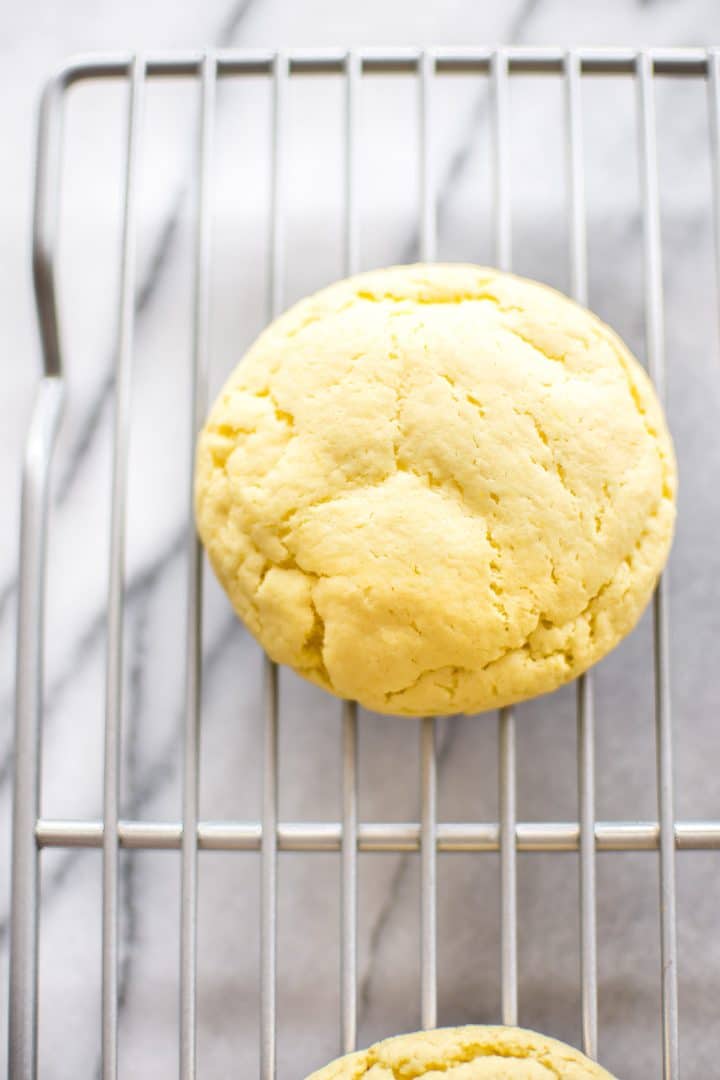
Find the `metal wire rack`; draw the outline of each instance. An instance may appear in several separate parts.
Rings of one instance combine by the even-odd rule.
[[[657,851],[659,855],[663,1062],[665,1080],[679,1078],[675,862],[676,849],[720,849],[720,821],[675,821],[666,590],[661,582],[654,601],[654,679],[657,761],[657,821],[596,821],[592,675],[577,682],[578,820],[566,823],[522,823],[516,815],[516,731],[512,708],[499,713],[499,821],[489,824],[437,823],[436,721],[429,717],[419,723],[422,812],[417,824],[370,824],[359,821],[357,787],[357,713],[352,702],[342,705],[342,821],[324,825],[278,821],[278,683],[276,667],[266,660],[264,678],[264,789],[261,821],[248,823],[199,821],[198,795],[202,654],[201,629],[202,557],[192,528],[189,533],[186,646],[187,667],[182,821],[169,824],[119,819],[119,798],[124,582],[125,506],[133,349],[135,250],[140,118],[148,79],[195,77],[201,102],[196,166],[193,391],[190,414],[196,432],[206,410],[212,164],[217,80],[261,75],[271,80],[273,99],[269,315],[283,308],[283,135],[288,85],[296,76],[334,73],[344,77],[345,264],[348,274],[358,267],[355,125],[359,84],[372,74],[406,73],[416,78],[420,121],[421,255],[432,261],[436,247],[435,188],[429,130],[434,79],[451,73],[480,74],[490,79],[496,264],[511,268],[511,218],[508,197],[507,111],[510,78],[517,74],[551,74],[564,80],[572,295],[584,303],[587,291],[581,80],[590,73],[632,78],[637,91],[645,269],[645,314],[649,370],[662,397],[664,384],[663,306],[654,84],[655,75],[705,79],[709,94],[717,238],[720,226],[720,53],[700,51],[481,49],[310,53],[224,52],[142,57],[131,55],[89,57],[68,64],[45,88],[40,116],[33,249],[34,278],[45,366],[31,424],[24,467],[18,647],[10,979],[10,1076],[25,1080],[37,1074],[38,922],[41,852],[47,847],[102,847],[102,1072],[106,1080],[116,1077],[118,1045],[118,849],[181,849],[180,1075],[187,1080],[196,1074],[196,1007],[198,849],[261,853],[261,1077],[270,1080],[275,1076],[277,871],[278,851],[339,851],[341,871],[341,1045],[346,1052],[356,1045],[357,989],[358,851],[417,851],[421,865],[421,1006],[423,1026],[433,1027],[437,1016],[437,852],[500,852],[502,1021],[514,1024],[518,1012],[517,853],[522,852],[579,852],[581,999],[584,1050],[594,1056],[597,1043],[596,853],[602,851]],[[63,402],[63,363],[56,306],[56,247],[64,101],[69,86],[84,80],[121,80],[128,86],[126,166],[115,398],[105,727],[103,820],[48,820],[41,816],[39,794],[43,716],[43,622],[49,475]]]

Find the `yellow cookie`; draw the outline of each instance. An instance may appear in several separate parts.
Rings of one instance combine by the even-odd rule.
[[[387,1039],[365,1050],[343,1057],[314,1073],[307,1080],[418,1080],[526,1080],[614,1080],[609,1073],[575,1049],[554,1039],[523,1029],[498,1026],[467,1026],[414,1033]]]
[[[676,468],[672,446],[659,403],[643,370],[615,334],[589,312],[547,287],[490,269],[461,265],[416,265],[369,273],[338,283],[297,304],[262,333],[220,393],[198,442],[196,475],[196,521],[209,558],[236,611],[271,656],[327,689],[380,712],[413,715],[479,711],[513,703],[554,689],[586,670],[632,629],[646,605],[669,552],[675,515]]]

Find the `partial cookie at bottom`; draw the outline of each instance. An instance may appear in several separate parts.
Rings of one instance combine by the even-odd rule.
[[[426,1031],[389,1038],[367,1049],[338,1059],[312,1074],[307,1080],[435,1080],[525,1080],[615,1080],[607,1071],[575,1049],[554,1039],[529,1030],[500,1026],[466,1026]]]

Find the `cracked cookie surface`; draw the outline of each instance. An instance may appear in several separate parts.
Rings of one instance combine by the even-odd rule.
[[[441,1076],[447,1080],[614,1080],[608,1072],[572,1047],[532,1031],[504,1026],[467,1026],[457,1028],[439,1029],[398,1036],[378,1043],[368,1049],[342,1057],[311,1075],[308,1080],[436,1080]]]
[[[198,440],[195,518],[211,562],[238,615],[273,658],[329,690],[379,712],[413,715],[483,711],[549,691],[588,669],[632,629],[645,607],[669,552],[675,516],[676,461],[661,408],[642,368],[615,334],[592,314],[548,287],[490,269],[460,265],[417,265],[372,272],[338,283],[297,304],[262,333],[225,385]]]

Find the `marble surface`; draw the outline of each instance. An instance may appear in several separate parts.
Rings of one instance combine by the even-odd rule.
[[[720,10],[712,0],[572,4],[569,0],[434,4],[253,1],[59,6],[32,0],[5,18],[0,123],[4,136],[0,313],[5,352],[0,474],[6,508],[0,550],[0,983],[6,985],[11,736],[20,454],[40,365],[30,283],[29,240],[34,107],[43,79],[66,54],[89,49],[455,43],[680,45],[720,43]],[[180,813],[189,429],[188,404],[192,270],[192,119],[197,102],[191,83],[176,83],[148,92],[139,204],[137,320],[129,490],[122,816],[142,820],[176,820]],[[110,446],[123,96],[114,88],[79,88],[69,103],[59,282],[69,398],[54,473],[48,587],[47,683],[41,812],[48,817],[97,818],[100,814]],[[681,465],[680,517],[670,576],[678,818],[717,817],[719,573],[720,370],[705,87],[698,81],[665,82],[657,88],[669,414]],[[218,96],[210,367],[213,391],[266,320],[269,98],[265,82],[224,84]],[[98,1075],[100,1045],[100,853],[73,850],[42,855],[40,1076],[45,1080]],[[658,867],[652,852],[598,857],[600,1058],[624,1080],[660,1077]],[[258,855],[205,853],[199,858],[199,1075],[258,1074],[259,861]],[[584,89],[591,305],[644,356],[642,249],[635,101],[628,79],[594,79]],[[281,1078],[299,1078],[338,1052],[339,860],[336,855],[281,854],[279,873],[278,1061]],[[145,852],[122,855],[121,875],[120,1073],[137,1078],[173,1076],[177,1072],[179,856]],[[262,743],[259,651],[233,619],[213,581],[206,590],[201,818],[256,820],[260,812]],[[289,99],[285,151],[285,302],[342,274],[341,83],[294,80]],[[413,855],[360,856],[359,1043],[419,1026],[419,860]],[[417,96],[411,78],[374,79],[363,85],[358,137],[360,263],[365,268],[417,256]],[[519,856],[519,1022],[580,1043],[577,857]],[[569,289],[560,81],[519,79],[513,83],[511,158],[515,269]],[[439,1021],[444,1024],[500,1020],[498,857],[485,854],[439,857]],[[601,819],[652,819],[656,813],[650,620],[597,670],[597,795]],[[484,262],[492,258],[487,87],[483,79],[439,79],[434,102],[439,257]],[[719,856],[692,852],[678,855],[681,1058],[686,1078],[714,1076],[720,1052]],[[280,814],[284,821],[335,821],[340,813],[340,714],[337,702],[281,673]],[[518,709],[518,816],[525,821],[574,820],[577,810],[574,690],[570,688]],[[439,724],[439,817],[445,821],[497,819],[497,723],[488,717],[446,719]],[[360,813],[363,821],[418,820],[418,724],[360,716]],[[0,1007],[0,1069],[5,1051],[5,1010]]]

